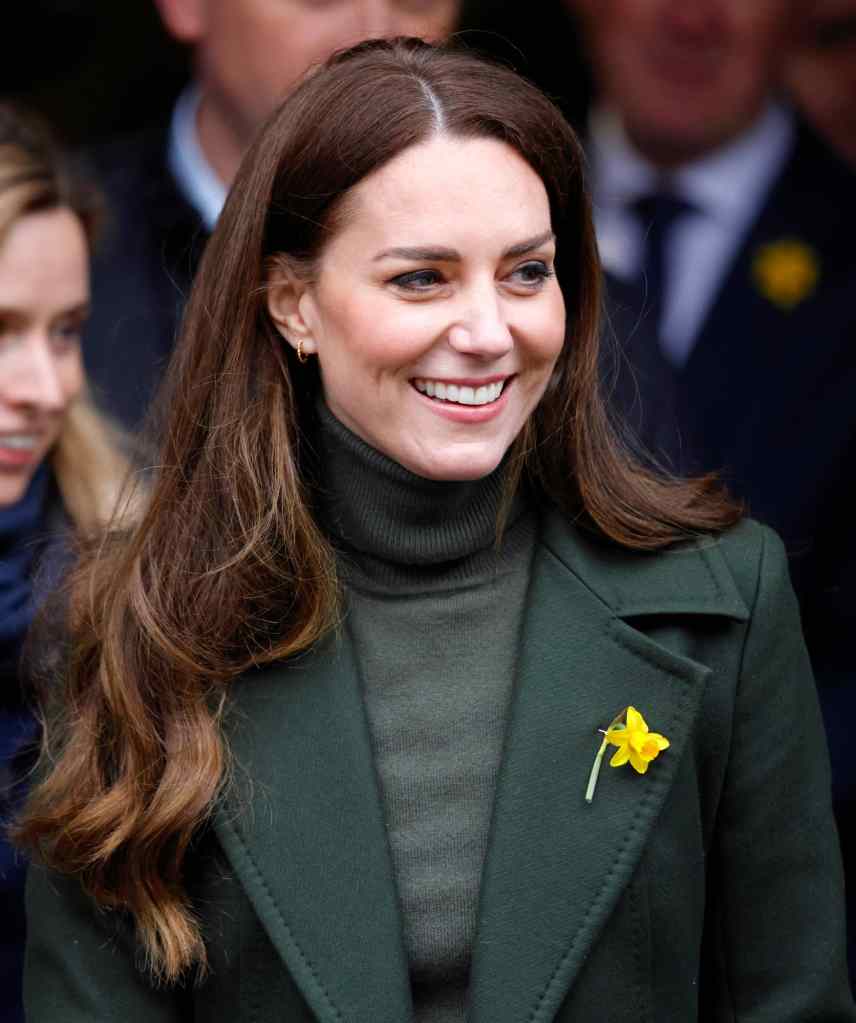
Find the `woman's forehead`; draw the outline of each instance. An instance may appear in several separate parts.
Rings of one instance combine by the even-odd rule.
[[[551,226],[549,202],[544,184],[533,169],[511,146],[494,139],[438,136],[407,149],[357,184],[347,196],[347,212],[339,235],[355,244],[375,244],[379,246],[423,245],[433,240],[448,245],[453,238],[492,237],[500,247],[549,231]]]

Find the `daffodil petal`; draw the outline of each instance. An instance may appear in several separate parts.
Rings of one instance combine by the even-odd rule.
[[[635,731],[648,732],[648,727],[642,715],[633,707],[629,706],[626,713],[627,719],[627,729],[630,731]]]
[[[664,736],[658,733],[648,733],[647,737],[649,742],[654,742],[661,751],[669,748],[670,744],[669,740]]]
[[[610,766],[614,767],[618,767],[626,764],[631,756],[630,748],[625,744],[620,747],[613,756],[610,761]]]
[[[634,750],[630,750],[629,754],[629,758],[631,765],[638,773],[643,774],[647,772],[649,761],[642,757]]]
[[[625,745],[629,740],[629,736],[627,730],[623,728],[619,730],[613,729],[608,729],[605,734],[606,741],[616,746]]]

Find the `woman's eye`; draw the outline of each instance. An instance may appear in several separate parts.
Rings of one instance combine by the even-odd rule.
[[[419,270],[396,276],[389,282],[405,290],[418,291],[428,290],[444,282],[442,276],[437,270]]]
[[[62,350],[76,346],[81,342],[82,324],[77,321],[63,323],[57,324],[52,331],[51,337],[54,347]]]
[[[540,286],[549,278],[554,276],[554,271],[546,262],[539,260],[533,260],[523,264],[515,269],[510,276],[516,282],[531,288]]]

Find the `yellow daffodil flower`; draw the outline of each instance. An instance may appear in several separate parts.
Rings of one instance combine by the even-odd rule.
[[[601,730],[604,737],[591,770],[585,795],[586,803],[592,802],[604,754],[609,744],[616,745],[618,749],[610,761],[610,766],[619,767],[629,762],[638,773],[643,774],[647,772],[649,764],[664,750],[670,746],[669,740],[659,733],[651,732],[641,713],[631,706],[617,715],[606,730]]]
[[[626,724],[611,726],[606,733],[606,742],[619,747],[610,761],[610,766],[618,767],[630,762],[631,766],[640,774],[646,773],[649,765],[661,752],[669,747],[669,740],[659,733],[651,732],[643,717],[634,707],[630,706],[626,712]]]
[[[811,295],[816,289],[820,276],[820,260],[815,250],[807,244],[797,239],[782,239],[761,246],[755,255],[752,265],[752,274],[759,289],[768,300],[786,312],[790,311]]]

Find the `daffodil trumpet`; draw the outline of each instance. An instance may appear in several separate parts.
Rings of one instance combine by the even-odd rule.
[[[669,740],[659,733],[651,732],[641,713],[630,705],[612,720],[607,729],[601,731],[604,737],[591,770],[585,795],[586,803],[592,802],[604,755],[609,744],[618,747],[610,761],[610,766],[619,767],[629,763],[637,773],[643,774],[647,772],[649,764],[664,750],[670,746]]]

